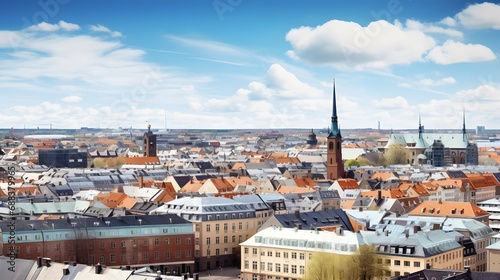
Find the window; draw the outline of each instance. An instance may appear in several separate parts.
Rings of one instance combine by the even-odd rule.
[[[244,267],[245,269],[249,269],[249,262],[250,261],[246,260],[244,262]]]
[[[409,267],[410,265],[410,261],[404,261],[404,266],[405,266]]]
[[[216,255],[220,255],[220,249],[216,249],[215,254]]]
[[[144,240],[143,242],[143,246],[147,247],[148,245],[149,247],[149,243],[148,240]]]
[[[188,237],[186,239],[186,244],[191,244],[191,239],[192,238]]]
[[[395,266],[400,266],[400,260],[395,260],[394,263]]]
[[[159,239],[155,238],[157,239],[154,239],[154,245],[157,246],[159,245]]]
[[[186,250],[185,253],[185,257],[189,258],[190,256],[191,258],[191,250]]]
[[[210,243],[210,237],[207,237],[206,240],[206,244],[209,245]]]
[[[253,248],[252,250],[252,254],[255,255],[257,255],[257,248]]]
[[[211,225],[209,224],[207,224],[206,227],[206,231],[209,232],[210,232]]]
[[[215,225],[216,229],[217,234],[218,233],[220,228],[219,229],[219,224],[217,224]]]
[[[273,255],[273,252],[272,251],[268,251],[268,254],[266,254],[270,257],[274,256]]]
[[[159,260],[160,256],[159,258],[159,253],[160,252],[156,251],[154,253],[154,258],[155,260]]]
[[[275,271],[277,272],[281,272],[281,269],[279,268],[281,268],[279,263],[276,263],[275,266]]]
[[[260,265],[260,269],[264,271],[265,269],[265,262],[261,262]]]
[[[215,240],[215,243],[218,244],[220,243],[220,237],[217,236]]]
[[[143,260],[148,260],[148,252],[144,252],[143,255]]]
[[[176,244],[179,245],[182,243],[181,240],[181,238],[176,238]]]
[[[414,263],[414,267],[420,267],[420,262],[415,261]]]
[[[297,259],[297,253],[296,252],[292,252],[291,254],[291,258],[293,259]]]
[[[273,264],[272,263],[268,263],[268,269],[267,267],[268,271],[272,272],[273,270]]]
[[[164,245],[169,245],[170,241],[169,243],[169,238],[165,238],[164,241]]]
[[[223,228],[224,226],[224,231],[227,232],[228,228],[228,224],[226,223],[224,223]]]
[[[228,243],[228,236],[224,236],[224,243]]]
[[[175,257],[176,258],[181,258],[181,250],[176,250]]]
[[[284,252],[283,256],[284,254],[284,258],[288,258],[288,252]]]
[[[301,265],[299,268],[299,274],[304,275],[305,273],[305,267]]]
[[[100,260],[100,263],[105,263],[105,255],[100,255],[100,259],[99,257]]]
[[[252,269],[256,270],[257,268],[257,261],[253,261],[252,264]]]
[[[275,255],[275,257],[280,258],[281,256],[280,257],[280,252],[276,252]]]
[[[289,272],[289,268],[288,264],[284,264],[283,267],[283,271],[284,273],[288,273]]]
[[[291,273],[293,274],[297,274],[297,266],[295,265],[291,265]]]
[[[170,251],[169,253],[168,251],[164,253],[164,259],[170,259]]]
[[[304,260],[305,258],[305,254],[304,253],[300,253],[299,256],[300,260]]]
[[[115,263],[116,262],[116,258],[115,254],[110,254],[110,261],[111,263]]]
[[[115,248],[116,246],[116,242],[112,241],[110,244],[110,248]]]

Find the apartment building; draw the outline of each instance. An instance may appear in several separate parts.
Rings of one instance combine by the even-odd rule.
[[[149,266],[158,271],[165,273],[178,274],[188,272],[194,272],[194,233],[191,223],[175,215],[167,214],[168,215],[133,216],[98,218],[82,218],[68,219],[0,221],[0,227],[2,235],[2,253],[6,256],[15,255],[16,258],[30,259],[34,260],[38,257],[49,258],[56,262],[71,261],[84,264],[93,265],[98,263],[112,267],[138,267]],[[11,242],[15,241],[14,250],[10,250]]]
[[[262,222],[262,217],[258,217],[254,208],[250,207],[250,204],[240,202],[224,197],[195,197],[193,196],[180,198],[169,202],[153,211],[149,214],[164,213],[175,214],[191,222],[193,227],[195,240],[195,271],[201,271],[224,267],[233,267],[239,265],[240,255],[240,248],[239,244],[244,241],[257,232],[259,222]]]
[[[378,262],[386,264],[391,272],[391,277],[405,275],[430,267],[434,268],[451,269],[459,270],[463,268],[463,246],[455,240],[454,236],[441,230],[411,232],[407,229],[404,233],[398,232],[390,232],[386,230],[381,233],[380,231],[365,231],[361,232],[364,239],[368,244],[374,245],[379,256]]]
[[[241,260],[241,279],[245,280],[268,279],[281,280],[302,279],[308,264],[314,252],[326,252],[334,254],[349,255],[353,255],[359,248],[361,240],[359,235],[353,232],[340,230],[336,231],[306,230],[300,230],[296,228],[269,227],[259,232],[241,244],[242,255]]]

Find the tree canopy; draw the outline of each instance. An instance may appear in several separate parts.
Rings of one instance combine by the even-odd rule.
[[[387,161],[388,166],[389,165],[396,164],[406,164],[407,158],[406,153],[406,149],[404,146],[397,144],[393,144],[386,148],[384,155]]]
[[[337,280],[342,280],[346,279],[355,280],[360,280],[383,279],[390,270],[387,267],[377,256],[372,245],[361,245],[354,255],[341,255],[322,252],[313,253],[312,259],[308,263],[303,280],[322,280],[326,279]]]

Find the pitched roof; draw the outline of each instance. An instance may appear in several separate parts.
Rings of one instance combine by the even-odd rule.
[[[424,201],[409,213],[409,215],[439,216],[461,218],[473,218],[485,216],[489,216],[489,213],[483,210],[477,206],[473,203],[469,202],[456,202]]]

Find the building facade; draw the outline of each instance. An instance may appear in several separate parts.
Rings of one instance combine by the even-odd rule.
[[[249,204],[238,202],[228,198],[222,197],[184,197],[169,202],[153,211],[151,214],[160,213],[166,213],[175,214],[187,220],[191,221],[193,226],[195,239],[195,271],[201,271],[224,267],[231,267],[238,266],[241,255],[239,244],[244,241],[257,232],[259,220],[261,222],[262,217],[257,217],[256,210],[251,208]]]
[[[100,264],[112,267],[140,267],[149,266],[163,273],[177,274],[189,272],[194,273],[194,233],[191,223],[175,215],[166,215],[110,217],[104,218],[86,218],[43,220],[15,220],[15,245],[14,253],[16,258],[29,259],[37,259],[37,257],[49,258],[56,262],[70,261],[90,265]],[[2,253],[8,257],[11,253],[9,239],[12,238],[10,225],[12,221],[0,221],[0,227],[2,234]]]

